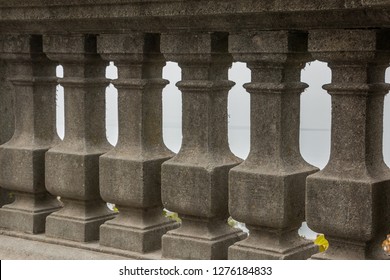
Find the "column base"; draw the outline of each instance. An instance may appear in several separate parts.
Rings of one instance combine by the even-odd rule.
[[[245,238],[247,234],[237,229],[232,228],[227,225],[225,221],[216,221],[207,223],[206,221],[195,222],[193,221],[190,222],[183,219],[183,223],[181,227],[175,230],[170,231],[162,237],[162,257],[166,259],[183,259],[208,260],[227,259],[228,251],[229,246]]]
[[[41,233],[45,232],[46,217],[52,213],[61,209],[61,204],[57,199],[46,194],[42,194],[38,195],[17,193],[15,200],[13,203],[3,206],[0,210],[0,227],[11,230],[35,234]]]
[[[314,241],[307,240],[299,236],[295,231],[293,232],[283,233],[279,234],[273,233],[255,232],[250,234],[248,238],[229,247],[229,259],[244,260],[302,260],[310,258],[314,254],[318,252],[318,247],[312,242]]]
[[[374,248],[367,243],[347,240],[334,239],[330,237],[326,237],[329,241],[329,248],[324,252],[313,255],[310,259],[317,260],[363,260],[374,259],[378,260],[380,259],[385,260],[389,260],[390,256],[386,255],[382,249],[380,243],[376,243]],[[373,254],[373,249],[376,249],[375,254]]]
[[[46,220],[46,236],[51,237],[70,240],[80,242],[87,242],[97,240],[99,239],[99,227],[106,221],[115,217],[115,213],[109,210],[102,201],[96,202],[74,202],[64,201],[65,206],[63,209],[48,216]]]
[[[230,247],[229,248],[229,260],[236,260],[303,260],[308,259],[314,254],[318,251],[318,247],[311,242],[307,241],[307,242],[302,244],[301,246],[281,249],[275,251],[256,248],[246,246],[242,244],[236,244]]]
[[[339,171],[340,175],[336,172],[336,168],[331,166],[326,168],[318,173],[308,177],[307,182],[306,195],[307,199],[306,206],[306,219],[309,227],[315,231],[324,233],[326,238],[329,242],[329,249],[325,252],[313,256],[312,259],[334,260],[354,260],[377,259],[387,259],[381,248],[381,244],[390,230],[390,225],[388,219],[387,208],[389,195],[390,176],[387,172],[387,168],[382,170],[384,172],[381,178],[371,178],[366,171],[361,171],[360,177],[356,178],[359,170],[350,173]]]
[[[179,224],[164,217],[163,217],[161,208],[155,209],[148,209],[144,210],[140,209],[122,210],[120,207],[120,213],[115,219],[108,221],[100,227],[100,245],[110,247],[141,253],[146,253],[157,250],[161,248],[161,238],[167,231],[175,229],[179,227]]]

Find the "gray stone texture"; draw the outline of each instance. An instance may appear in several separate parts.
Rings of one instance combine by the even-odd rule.
[[[46,153],[46,162],[45,171],[47,188],[50,193],[60,197],[64,205],[63,209],[47,217],[46,233],[48,236],[84,242],[99,239],[99,225],[115,216],[107,207],[99,194],[99,156],[107,152],[112,148],[106,139],[105,130],[105,89],[108,84],[105,74],[106,63],[97,53],[97,45],[96,36],[90,35],[49,35],[44,37],[44,50],[49,58],[62,64],[64,68],[64,77],[59,79],[59,83],[64,87],[65,103],[65,139]]]
[[[306,211],[308,226],[315,231],[323,233],[331,244],[326,252],[314,255],[312,259],[388,259],[380,245],[390,231],[390,172],[383,160],[382,150],[383,112],[383,100],[390,87],[384,80],[384,75],[389,62],[390,38],[387,32],[375,30],[319,30],[310,32],[309,41],[309,49],[317,59],[327,62],[332,71],[332,83],[324,86],[332,97],[332,114],[331,153],[329,162],[323,170],[307,178],[307,202]]]
[[[8,80],[8,74],[6,62],[0,58],[0,145],[8,142],[11,138],[14,132],[13,94],[13,89],[11,84]],[[13,202],[13,195],[8,191],[0,187],[0,207],[6,204]]]
[[[305,178],[318,170],[304,161],[300,154],[299,148],[300,94],[308,86],[300,81],[300,71],[311,58],[307,51],[307,34],[282,31],[278,32],[270,31],[234,35],[230,36],[229,49],[236,60],[246,62],[252,73],[251,83],[243,85],[251,95],[251,148],[247,159],[241,164],[231,170],[229,177],[229,209],[233,218],[246,224],[250,231],[249,237],[229,248],[229,259],[306,259],[316,252],[316,248],[312,242],[299,237],[297,232],[305,218]]]
[[[85,250],[85,248],[77,248],[69,246],[66,246],[59,244],[42,241],[32,240],[25,238],[17,238],[5,235],[0,235],[0,259],[3,260],[123,260],[128,259],[128,257],[120,256],[107,252],[105,253],[92,250]]]
[[[205,0],[199,1],[177,0],[161,0],[145,1],[123,0],[81,0],[75,0],[64,2],[60,0],[0,0],[1,13],[0,30],[7,32],[11,30],[22,30],[34,33],[51,32],[63,32],[86,31],[96,34],[103,32],[109,32],[113,33],[127,31],[168,32],[172,30],[203,30],[207,32],[218,31],[251,30],[257,29],[268,30],[299,30],[348,27],[353,28],[390,27],[388,16],[390,9],[389,0],[291,0],[287,1],[275,0],[260,1],[246,0]]]
[[[306,218],[311,229],[325,234],[331,248],[312,259],[387,259],[379,244],[390,231],[389,168],[384,164],[382,155],[383,99],[389,88],[384,82],[384,74],[389,61],[390,2],[386,0],[292,0],[288,1],[216,0],[189,1],[185,0],[67,0],[0,0],[0,166],[0,184],[16,195],[16,201],[0,209],[0,256],[23,258],[104,258],[117,255],[138,258],[226,259],[229,255],[233,259],[302,259],[312,255],[313,245],[298,237],[296,230],[305,218],[304,199],[306,177]],[[332,83],[324,87],[332,96],[332,142],[330,161],[324,170],[313,174],[317,170],[303,161],[299,152],[299,95],[307,86],[300,82],[299,73],[305,62],[315,59],[328,62],[332,72]],[[252,73],[252,81],[245,86],[251,97],[251,152],[244,164],[229,151],[227,136],[227,94],[233,83],[228,81],[227,73],[232,61],[232,53],[236,61],[246,62]],[[183,76],[178,85],[183,94],[183,146],[176,157],[166,149],[161,139],[161,91],[167,82],[160,78],[165,59],[179,62]],[[108,60],[113,60],[119,69],[119,78],[115,83],[119,91],[120,132],[118,146],[112,150],[105,137],[105,88],[108,84],[104,74]],[[64,66],[66,76],[58,81],[65,87],[65,140],[59,143],[54,130],[54,68],[58,62]],[[242,241],[244,234],[225,225],[229,214],[248,225],[251,235]],[[179,213],[183,222],[180,228],[165,232],[176,225],[160,216],[162,206]],[[46,215],[58,209],[58,203],[46,190],[53,195],[62,197],[64,208],[47,216],[46,235],[35,233],[44,231]],[[117,218],[106,208],[105,201],[116,203],[121,211]],[[162,34],[161,47],[164,58],[157,49],[158,34]]]
[[[60,208],[60,202],[46,191],[44,171],[45,163],[45,152],[53,146],[58,140],[55,124],[55,101],[56,83],[55,70],[56,64],[48,60],[42,52],[42,36],[5,35],[0,38],[0,56],[7,62],[9,69],[9,79],[13,84],[14,88],[15,116],[15,131],[11,139],[0,147],[0,185],[12,192],[16,200],[11,204],[7,204],[0,209],[0,227],[31,233],[37,233],[45,231],[45,222],[46,216]]]
[[[13,92],[13,88],[11,83],[8,79],[9,72],[7,66],[6,61],[0,58],[0,117],[0,144],[5,143],[10,140],[14,132],[14,113],[13,109],[14,107],[13,96],[14,98]]]
[[[118,69],[118,78],[112,82],[118,90],[119,122],[119,136],[117,145],[113,150],[100,157],[100,190],[102,198],[106,201],[114,203],[119,210],[119,215],[114,219],[106,222],[100,229],[100,245],[108,246],[143,253],[156,250],[161,248],[161,238],[168,230],[176,228],[178,224],[162,216],[161,187],[161,164],[172,157],[173,153],[164,146],[162,135],[162,90],[168,82],[162,78],[162,69],[165,64],[165,60],[159,50],[160,46],[160,36],[155,34],[134,33],[130,35],[103,35],[98,38],[98,50],[104,59],[114,61]]]
[[[163,34],[161,48],[167,60],[177,61],[182,70],[182,80],[176,84],[182,93],[182,104],[183,108],[182,123],[183,140],[179,154],[162,164],[162,202],[166,209],[179,213],[182,223],[180,228],[169,232],[163,236],[162,245],[162,251],[163,257],[171,259],[227,259],[227,247],[245,236],[242,232],[227,225],[228,211],[228,171],[242,161],[232,154],[229,148],[227,134],[227,93],[234,83],[228,80],[228,69],[231,65],[232,59],[228,52],[228,36],[224,33],[200,34],[179,33],[177,34]]]

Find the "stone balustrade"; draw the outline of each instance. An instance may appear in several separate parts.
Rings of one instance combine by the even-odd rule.
[[[6,1],[0,0],[0,165],[0,185],[3,189],[0,212],[0,258],[48,258],[219,259],[390,259],[380,247],[390,230],[390,171],[383,159],[383,124],[384,98],[390,88],[385,82],[385,73],[390,61],[390,0],[340,1],[249,1],[245,0],[209,1],[159,0],[143,1],[127,0],[67,1]],[[332,97],[331,153],[329,162],[323,170],[308,164],[300,155],[300,95],[309,86],[301,81],[301,71],[307,63],[315,60],[326,62],[332,71],[332,82],[324,87]],[[237,158],[229,149],[227,103],[229,91],[235,83],[227,78],[232,62],[244,62],[251,71],[251,81],[243,86],[250,95],[250,154],[245,160]],[[182,94],[182,147],[175,155],[165,146],[162,135],[162,90],[170,82],[162,78],[162,70],[168,60],[177,62],[183,75],[177,85]],[[105,130],[105,89],[110,82],[118,89],[118,142],[114,148],[107,142]],[[56,85],[64,86],[65,105],[65,138],[60,140],[56,131]],[[298,229],[305,220],[313,231],[324,234],[330,243],[329,250],[320,253],[312,241],[299,236]],[[104,76],[109,61],[118,67],[118,78],[111,81]],[[226,224],[229,216],[247,225],[249,234]],[[163,208],[178,213],[181,222],[173,221],[163,216]],[[56,65],[63,65],[64,77],[56,78]],[[115,203],[118,213],[109,209],[106,203]]]

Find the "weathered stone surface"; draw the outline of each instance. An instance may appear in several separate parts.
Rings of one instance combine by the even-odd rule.
[[[0,59],[0,119],[0,144],[5,143],[10,140],[14,132],[14,111],[13,92],[13,88],[11,83],[8,79],[7,66],[4,60]]]
[[[86,248],[78,248],[62,245],[54,242],[52,243],[45,240],[35,240],[19,237],[20,238],[4,235],[0,235],[0,259],[3,260],[107,260],[120,260],[129,259],[127,257],[116,255],[111,252],[105,252],[105,253],[94,250],[86,250]]]
[[[250,233],[248,238],[229,247],[229,259],[246,260],[300,260],[309,258],[318,251],[318,247],[314,245],[312,241],[306,240],[298,235],[297,228],[284,230],[270,229],[265,228],[248,226]]]
[[[310,32],[309,48],[315,58],[327,62],[332,71],[332,83],[323,87],[332,95],[332,123],[331,154],[329,162],[323,170],[307,178],[307,199],[306,214],[309,227],[315,231],[324,233],[331,244],[326,252],[314,255],[313,259],[387,259],[380,245],[390,230],[390,171],[383,161],[382,148],[383,108],[384,96],[390,87],[384,80],[385,71],[388,66],[390,45],[388,33],[372,30],[324,30]]]
[[[13,99],[13,89],[10,82],[8,81],[7,68],[6,62],[0,59],[0,145],[10,140],[14,132],[14,122]],[[13,201],[13,196],[6,190],[0,187],[0,207]]]
[[[227,53],[227,34],[174,34],[162,36],[162,51],[168,60],[177,61],[182,70],[182,80],[177,85],[182,92],[183,108],[183,137],[182,146],[178,154],[170,160],[163,163],[162,170],[162,197],[163,205],[171,211],[178,212],[182,220],[181,228],[167,232],[163,237],[162,253],[164,258],[196,259],[225,259],[227,255],[227,247],[243,237],[243,233],[228,226],[226,222],[229,215],[228,210],[228,170],[240,162],[229,150],[227,135],[227,94],[233,83],[228,80],[228,68],[231,64],[232,59]]]
[[[298,148],[299,95],[306,86],[299,82],[299,72],[307,58],[304,34],[310,30],[310,50],[318,59],[328,62],[333,72],[332,84],[324,86],[332,96],[333,115],[331,160],[325,169],[307,179],[307,213],[309,224],[314,230],[324,233],[332,245],[327,252],[315,255],[314,259],[385,259],[380,243],[389,231],[390,217],[389,171],[382,158],[383,98],[388,89],[383,78],[388,63],[389,37],[383,30],[390,28],[390,2],[386,0],[293,0],[289,1],[215,0],[192,1],[180,0],[70,0],[66,2],[59,0],[0,0],[0,34],[8,38],[1,41],[0,70],[0,144],[7,142],[0,150],[0,186],[4,184],[16,194],[15,202],[0,209],[0,226],[17,230],[0,230],[0,255],[75,258],[105,258],[105,254],[91,254],[90,250],[137,258],[162,257],[154,250],[160,246],[160,236],[176,224],[167,221],[160,215],[162,205],[181,214],[182,226],[163,235],[163,258],[208,259],[227,258],[229,245],[231,259],[295,259],[308,257],[313,247],[297,236],[296,230],[304,218],[303,206],[304,180],[316,170],[301,159]],[[227,78],[227,68],[231,65],[226,34],[231,34],[230,51],[238,61],[247,62],[253,76],[246,88],[251,94],[252,135],[250,156],[243,164],[229,152],[226,130],[226,95],[232,84]],[[153,34],[163,34],[162,48],[167,59],[179,62],[184,77],[178,85],[183,93],[183,147],[174,159],[161,140],[161,90],[166,83],[161,77],[162,57],[153,47],[157,45]],[[100,51],[106,60],[114,60],[120,70],[116,84],[120,94],[120,139],[117,147],[111,151],[104,134],[104,69],[106,64],[97,53],[96,37],[102,37]],[[53,107],[46,106],[53,98],[39,100],[42,92],[53,92],[55,62],[49,62],[43,55],[42,47],[33,43],[40,36],[30,34],[45,34],[45,50],[53,61],[60,61],[65,67],[65,78],[60,81],[65,86],[66,120],[65,140],[47,153],[47,163],[43,158],[53,139]],[[251,233],[248,239],[235,243],[244,235],[226,226],[228,196],[232,215],[238,220],[246,222]],[[45,191],[44,166],[46,171],[47,186],[53,194],[62,196],[65,208],[47,217],[48,236],[26,234],[19,231],[40,232],[45,226],[45,215],[58,208],[58,202]],[[13,125],[10,92],[16,88],[16,132],[13,139]],[[121,212],[114,220],[100,196],[117,204]],[[21,242],[4,238],[8,233],[20,236]],[[232,167],[230,192],[227,187],[229,171]],[[99,227],[102,242],[81,243],[99,238]],[[163,185],[162,202],[160,195],[160,171]],[[51,246],[47,243],[58,243],[62,246]],[[92,36],[75,34],[100,34]],[[7,63],[5,75],[4,59]]]
[[[60,197],[64,205],[63,209],[47,217],[46,235],[50,236],[78,241],[98,240],[99,235],[99,226],[106,221],[114,217],[113,213],[108,209],[102,200],[99,191],[99,156],[111,149],[105,134],[105,89],[108,83],[105,77],[105,68],[107,63],[103,61],[97,53],[96,36],[88,35],[72,35],[66,36],[56,35],[44,36],[44,50],[50,59],[60,62],[64,68],[64,78],[59,79],[60,84],[64,87],[65,101],[65,136],[63,142],[46,152],[46,184],[49,192]]]
[[[143,253],[156,250],[161,248],[161,237],[169,230],[176,228],[177,224],[162,216],[161,187],[161,164],[174,155],[164,145],[162,137],[162,89],[169,82],[162,79],[162,69],[165,64],[165,60],[159,51],[160,45],[160,35],[134,33],[130,35],[103,35],[99,37],[99,51],[105,59],[114,61],[118,69],[119,78],[113,81],[118,90],[119,120],[119,135],[117,147],[100,157],[100,192],[105,201],[115,203],[120,215],[101,226],[100,235],[100,245],[112,247]]]
[[[226,219],[218,218],[211,219],[203,218],[197,218],[190,216],[181,215],[182,221],[183,222],[180,228],[169,232],[163,236],[162,257],[170,259],[189,259],[202,260],[207,259],[211,260],[216,259],[226,259],[228,254],[228,247],[234,243],[246,237],[243,233],[228,227],[226,223]]]
[[[29,32],[74,32],[75,30],[92,33],[98,33],[102,31],[114,33],[120,30],[134,31],[165,32],[172,30],[193,30],[222,31],[251,30],[260,28],[264,30],[284,30],[289,29],[302,30],[314,28],[363,28],[383,26],[389,27],[388,15],[390,8],[390,3],[386,0],[366,0],[362,1],[350,0],[309,0],[293,0],[289,1],[273,0],[262,1],[242,0],[204,0],[200,1],[174,0],[135,1],[131,0],[101,1],[67,1],[65,6],[61,0],[55,1],[40,0],[28,1],[19,0],[15,1],[1,0],[0,5],[0,29],[7,33],[11,30],[23,30]]]
[[[297,231],[305,218],[305,180],[307,175],[311,174],[317,170],[302,159],[299,149],[300,94],[308,86],[300,81],[300,72],[310,57],[307,52],[307,38],[305,33],[281,32],[262,32],[234,35],[230,35],[230,50],[236,60],[246,62],[252,73],[252,81],[244,86],[251,95],[251,148],[248,158],[241,164],[230,171],[229,182],[229,209],[233,218],[246,224],[250,231],[250,236],[245,240],[237,243],[229,249],[229,259],[306,259],[316,252],[314,244],[299,237]]]
[[[13,36],[0,37],[0,55],[8,62],[9,72],[9,80],[14,84],[15,116],[15,132],[11,139],[0,147],[0,185],[11,191],[17,197],[12,204],[5,205],[0,210],[0,226],[6,228],[33,233],[43,232],[45,228],[45,222],[46,216],[60,208],[59,201],[47,193],[44,180],[45,152],[58,141],[55,125],[55,89],[56,83],[55,70],[56,64],[47,59],[42,52],[42,36]]]

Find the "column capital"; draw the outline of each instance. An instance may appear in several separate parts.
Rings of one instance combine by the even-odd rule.
[[[48,35],[43,35],[43,50],[50,59],[66,63],[67,62],[86,62],[90,59],[98,58],[97,49],[96,35],[86,34],[52,34]]]
[[[277,31],[260,31],[256,32],[250,32],[230,35],[229,40],[229,50],[232,54],[235,60],[242,61],[247,63],[248,68],[252,70],[252,81],[244,86],[250,94],[287,93],[293,93],[300,94],[308,85],[299,81],[300,73],[306,62],[312,60],[311,56],[307,51],[307,33],[303,32]]]
[[[161,46],[161,50],[167,60],[175,61],[183,65],[189,64],[194,66],[196,65],[214,63],[220,64],[231,63],[232,59],[228,52],[228,46],[227,42],[229,34],[216,32],[214,33],[171,33],[162,35]]]
[[[308,49],[315,59],[327,62],[334,65],[341,64],[353,64],[351,65],[370,63],[375,61],[379,62],[384,60],[382,59],[390,56],[390,32],[387,30],[378,30],[374,29],[370,30],[357,30],[333,29],[331,30],[313,30],[309,32],[309,38]]]
[[[102,57],[104,59],[113,61],[117,64],[133,64],[147,62],[150,60],[154,62],[162,61],[160,62],[165,65],[165,60],[160,51],[160,35],[158,34],[135,32],[122,34],[103,34],[98,36],[98,43],[97,48],[98,52]]]
[[[277,63],[283,64],[290,63],[305,63],[312,60],[310,55],[307,51],[307,32],[276,31],[260,31],[256,32],[252,32],[229,35],[229,51],[233,56],[235,60],[240,61],[247,62],[249,68],[254,68],[260,65],[267,65],[267,63],[272,63],[272,67],[276,67]]]
[[[0,35],[0,59],[2,59],[8,63],[14,65],[10,69],[10,74],[8,79],[13,85],[30,86],[40,84],[45,84],[50,85],[57,84],[57,78],[54,76],[52,71],[55,66],[55,63],[50,61],[43,52],[42,41],[42,36],[38,35],[2,34],[4,35]]]
[[[31,54],[34,50],[30,41],[31,41],[32,35],[8,34],[0,34],[0,57],[3,59],[11,59],[30,58]]]
[[[47,64],[48,60],[43,52],[42,39],[41,35],[13,34],[0,34],[0,58],[8,63],[13,63],[17,65],[24,65],[22,66],[12,67],[11,72],[16,71],[15,73],[11,73],[10,78],[12,79],[16,76],[26,76],[22,73],[31,71],[31,62],[38,63]],[[36,75],[41,76],[46,76],[50,73],[42,73],[42,71],[46,67],[42,67],[43,69],[37,69]],[[34,82],[30,78],[30,83]],[[39,82],[38,80],[35,81]]]
[[[160,35],[148,33],[135,32],[127,34],[104,34],[99,36],[97,43],[98,52],[104,60],[113,61],[118,68],[118,78],[112,82],[118,88],[122,88],[137,89],[141,90],[147,87],[163,89],[170,81],[162,79],[162,69],[166,63],[164,58],[160,51]]]
[[[322,87],[332,95],[338,94],[341,95],[360,95],[377,94],[386,95],[390,87],[385,82],[383,74],[386,69],[389,65],[390,57],[390,35],[389,31],[383,30],[337,30],[318,30],[310,31],[309,38],[309,50],[316,59],[327,62],[332,71],[332,83]],[[366,75],[368,70],[371,75]]]
[[[108,86],[108,81],[104,76],[106,61],[102,60],[97,51],[97,42],[96,35],[72,34],[56,34],[52,35],[43,35],[43,50],[49,59],[60,62],[62,64],[67,66],[64,69],[64,77],[59,79],[59,82],[62,86],[72,88],[92,88]]]

